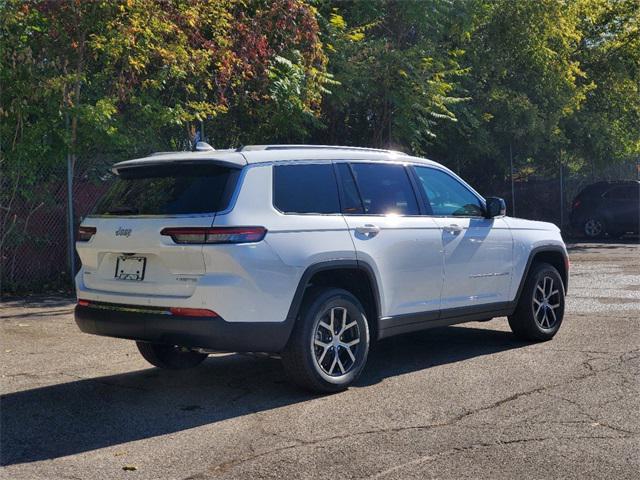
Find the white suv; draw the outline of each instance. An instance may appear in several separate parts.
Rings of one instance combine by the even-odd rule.
[[[118,179],[80,228],[76,246],[83,265],[76,278],[78,301],[74,316],[82,332],[135,340],[144,358],[157,367],[182,368],[196,366],[211,352],[269,352],[281,355],[286,369],[298,384],[317,391],[336,391],[348,387],[362,372],[373,340],[443,325],[507,316],[513,332],[520,338],[537,341],[552,339],[562,323],[568,276],[567,253],[558,228],[551,224],[506,217],[503,199],[484,198],[451,171],[435,162],[394,152],[360,148],[272,145],[221,151],[204,147],[198,152],[163,153],[114,165]]]

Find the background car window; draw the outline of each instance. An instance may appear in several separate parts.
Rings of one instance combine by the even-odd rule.
[[[618,200],[638,200],[640,197],[640,184],[638,185],[627,185],[616,187],[607,192],[605,195],[606,198]]]
[[[274,167],[274,206],[284,213],[314,213],[325,214],[340,213],[337,184],[332,164],[285,165]]]
[[[405,168],[401,165],[389,164],[353,163],[351,165],[362,201],[365,214],[380,215],[392,214],[405,215],[419,215],[419,209],[415,195]]]
[[[479,199],[461,183],[453,177],[446,173],[440,170],[427,167],[414,167],[423,187],[433,215],[452,216],[483,216],[483,206]]]
[[[337,166],[342,187],[343,198],[341,199],[342,207],[342,212],[346,214],[363,214],[364,210],[358,189],[352,174],[349,164],[345,163],[338,163]]]

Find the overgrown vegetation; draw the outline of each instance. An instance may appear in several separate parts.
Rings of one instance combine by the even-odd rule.
[[[64,162],[109,163],[159,150],[188,149],[202,121],[207,139],[219,149],[253,143],[325,143],[393,148],[428,156],[459,169],[478,183],[506,177],[512,160],[520,177],[547,172],[561,163],[573,172],[640,156],[640,3],[636,0],[371,0],[367,1],[293,0],[5,0],[0,3],[0,209],[0,246],[22,229],[11,209],[15,201],[28,206],[27,212],[47,203],[43,172],[64,172]]]

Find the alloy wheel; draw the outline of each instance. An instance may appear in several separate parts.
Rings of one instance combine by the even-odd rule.
[[[560,290],[556,287],[554,279],[548,275],[540,279],[535,288],[532,302],[532,306],[534,313],[534,317],[538,325],[544,329],[551,329],[557,324],[558,318],[556,311],[560,306]]]
[[[602,222],[599,220],[591,218],[593,219],[588,219],[585,223],[584,228],[585,234],[589,237],[596,237],[602,234],[604,229]]]
[[[351,318],[347,309],[343,307],[333,307],[322,316],[316,325],[312,342],[312,346],[316,363],[323,372],[330,376],[341,376],[352,370],[355,366],[360,342],[360,330],[356,321]]]

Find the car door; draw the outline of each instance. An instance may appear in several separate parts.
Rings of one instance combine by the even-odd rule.
[[[610,234],[619,233],[624,233],[627,231],[638,231],[638,223],[640,216],[640,184],[631,184],[617,186],[605,193],[603,197],[607,207],[607,218],[610,223],[607,227]]]
[[[392,163],[340,162],[336,166],[342,187],[342,210],[353,240],[358,261],[365,263],[373,269],[379,286],[382,317],[398,317],[402,321],[410,321],[413,314],[421,314],[421,320],[438,317],[443,269],[442,250],[440,230],[434,219],[422,214],[410,172],[403,164]],[[390,320],[385,323],[398,326]],[[385,328],[384,318],[381,327]]]
[[[506,222],[501,218],[484,219],[484,203],[480,197],[456,177],[444,169],[428,166],[415,166],[414,170],[426,202],[440,228],[444,253],[444,278],[441,300],[442,317],[446,317],[451,309],[467,309],[471,312],[477,311],[477,307],[510,301],[508,295],[512,279],[513,269],[512,234]]]

